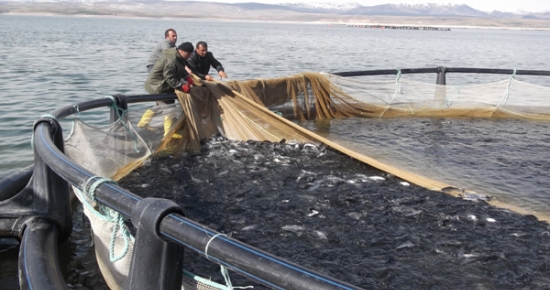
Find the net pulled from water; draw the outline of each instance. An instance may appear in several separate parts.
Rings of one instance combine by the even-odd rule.
[[[326,145],[381,170],[405,180],[432,190],[437,190],[457,195],[466,193],[464,188],[456,188],[434,176],[424,176],[420,157],[415,167],[402,167],[386,160],[380,160],[354,144],[318,134],[306,129],[298,124],[310,120],[321,126],[332,119],[353,118],[413,118],[420,117],[510,118],[544,120],[550,119],[549,88],[518,81],[512,78],[484,85],[442,86],[398,78],[394,81],[369,81],[320,73],[303,73],[297,75],[275,79],[220,82],[200,82],[188,93],[177,92],[178,103],[131,111],[118,121],[106,127],[93,127],[75,118],[73,132],[66,141],[66,154],[76,162],[101,177],[119,180],[145,161],[153,154],[196,154],[200,152],[202,140],[215,134],[220,134],[231,140],[250,140],[276,142],[310,142]],[[94,229],[97,257],[108,284],[114,289],[124,288],[132,253],[132,242],[123,244],[125,234],[118,234],[114,247],[109,243],[116,225],[99,217],[86,210]],[[110,261],[110,253],[123,251],[129,254],[115,262]],[[91,198],[81,198],[82,202],[96,208],[97,204]]]

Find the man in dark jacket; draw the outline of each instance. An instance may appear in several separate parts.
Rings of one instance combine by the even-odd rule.
[[[227,78],[227,76],[221,63],[216,59],[214,57],[212,53],[208,52],[208,48],[207,43],[203,41],[199,41],[196,45],[196,49],[188,60],[187,59],[189,69],[196,75],[202,79],[210,81],[214,79],[208,74],[211,66],[217,70],[220,79]]]

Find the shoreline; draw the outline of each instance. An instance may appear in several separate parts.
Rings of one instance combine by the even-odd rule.
[[[531,31],[550,31],[550,28],[536,28],[522,27],[504,26],[500,27],[484,26],[476,26],[454,25],[419,25],[403,23],[395,24],[397,23],[365,23],[335,23],[337,24],[329,23],[328,24],[343,26],[343,25],[350,26],[398,26],[423,27],[446,28],[452,29],[450,30],[457,29],[475,29],[498,30],[515,30],[522,31],[520,30]],[[370,29],[376,29],[375,27]]]
[[[515,27],[513,26],[479,26],[457,25],[441,25],[437,24],[421,25],[402,23],[363,22],[346,23],[325,21],[310,21],[288,20],[270,20],[248,19],[211,18],[211,17],[185,17],[168,16],[164,17],[148,16],[109,15],[73,14],[46,12],[9,12],[5,13],[0,13],[0,15],[17,16],[39,16],[62,17],[104,18],[119,19],[154,19],[187,21],[204,20],[222,22],[235,22],[258,23],[274,23],[293,24],[316,25],[347,26],[351,28],[360,28],[355,26],[406,26],[422,28],[423,27],[446,28],[451,30],[458,29],[499,30],[533,31],[550,31],[550,28]],[[373,29],[377,28],[369,28]]]

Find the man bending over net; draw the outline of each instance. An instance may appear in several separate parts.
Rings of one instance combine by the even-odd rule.
[[[187,93],[193,85],[193,81],[186,69],[187,62],[186,61],[191,55],[193,51],[193,45],[189,42],[184,42],[177,47],[177,49],[171,50],[172,49],[163,50],[160,58],[155,63],[144,85],[145,90],[151,94],[173,93],[176,89]],[[137,125],[139,127],[145,127],[151,120],[155,114],[155,109],[148,109],[144,114]],[[165,116],[164,129],[166,135],[170,129],[174,120],[174,116]],[[174,103],[174,99],[169,101],[157,101],[157,106],[161,106]]]

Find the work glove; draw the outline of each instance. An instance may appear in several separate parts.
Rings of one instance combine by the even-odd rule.
[[[186,84],[185,84],[181,86],[181,90],[186,93],[188,93],[191,87],[194,83],[194,82],[191,76],[187,76],[186,79]]]
[[[193,85],[194,83],[193,78],[190,76],[188,76],[187,75],[186,80],[188,84],[189,85]]]
[[[181,90],[186,93],[188,93],[190,89],[190,85],[188,84],[184,84],[183,86],[182,84]]]

